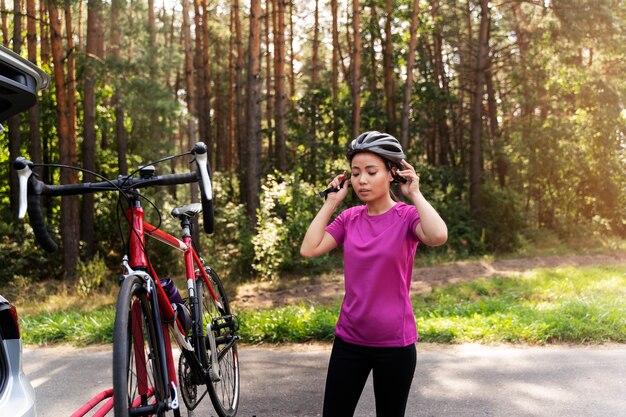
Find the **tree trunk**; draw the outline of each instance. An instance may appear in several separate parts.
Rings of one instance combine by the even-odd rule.
[[[259,206],[260,180],[260,169],[261,121],[260,95],[261,79],[260,69],[261,21],[262,17],[261,0],[251,0],[250,15],[250,26],[248,54],[247,99],[248,155],[247,174],[247,212],[251,228],[256,225],[256,213]]]
[[[42,163],[40,119],[40,112],[39,105],[37,102],[29,111],[30,144],[29,151],[31,160],[35,163]],[[27,0],[27,37],[28,59],[37,66],[37,19],[36,0]]]
[[[443,59],[443,29],[439,13],[439,0],[431,1],[432,18],[435,23],[435,27],[433,33],[433,64],[435,80],[438,89],[442,91],[443,96],[448,95],[447,84]],[[435,122],[433,137],[437,139],[435,143],[435,163],[437,166],[444,165],[448,165],[449,139],[448,122],[446,112],[447,108],[444,102],[440,99],[436,99],[436,104],[434,118]]]
[[[77,20],[77,31],[76,35],[77,39],[77,50],[82,52],[83,50],[82,22],[83,20],[83,3],[81,0],[78,4],[78,16],[76,20]]]
[[[51,35],[51,44],[57,105],[59,144],[59,159],[61,164],[76,165],[77,161],[76,150],[76,138],[72,134],[69,104],[70,99],[66,90],[66,78],[63,63],[62,31],[57,9],[55,5],[50,4],[48,9],[50,21]],[[63,265],[66,278],[72,282],[75,278],[76,264],[78,259],[79,251],[78,240],[79,236],[78,217],[79,213],[77,196],[62,196],[61,201],[61,235],[63,247]],[[77,178],[76,170],[61,169],[60,174],[61,184],[75,183]]]
[[[0,16],[1,24],[2,40],[2,44],[6,47],[8,47],[10,38],[9,39],[8,18],[8,12],[6,7],[5,0],[0,0]]]
[[[403,103],[401,119],[401,134],[400,141],[403,148],[407,149],[409,145],[409,115],[411,103],[411,99],[413,84],[413,72],[415,64],[415,56],[417,45],[418,36],[419,0],[413,0],[411,24],[410,27],[410,38],[407,65],[407,77],[404,89]]]
[[[100,16],[101,0],[89,0],[87,7],[87,28],[86,51],[84,74],[83,108],[84,116],[83,125],[84,127],[82,149],[83,168],[95,172],[95,156],[96,136],[95,125],[96,111],[95,88],[96,81],[95,60],[97,56],[97,50],[98,32],[97,27]],[[91,259],[95,253],[94,224],[94,194],[85,194],[82,198],[81,231],[81,240],[85,242],[85,255],[87,259]],[[90,173],[83,173],[83,180],[92,182],[95,178]]]
[[[488,55],[489,15],[488,0],[481,0],[480,26],[479,33],[475,74],[474,91],[472,105],[471,122],[470,155],[470,205],[473,218],[480,222],[482,218],[480,199],[480,194],[482,179],[482,152],[481,141],[482,137],[483,97],[485,79],[486,59]]]
[[[157,58],[158,51],[157,42],[157,31],[158,31],[156,23],[155,6],[155,0],[147,0],[147,15],[148,19],[147,23],[148,41],[148,53],[150,57],[150,65],[148,71],[151,80],[155,80],[160,77],[160,75]],[[150,116],[150,123],[147,127],[147,137],[153,137],[160,134],[159,121],[158,113],[154,112]],[[129,60],[132,59],[133,55],[129,53]]]
[[[21,115],[18,114],[10,118],[7,123],[8,127],[9,151],[9,165],[20,155],[20,147],[21,143],[20,134],[20,127]],[[13,44],[12,50],[20,55],[22,43],[21,41],[22,25],[22,7],[21,0],[14,0],[13,5],[14,9]],[[19,184],[17,174],[14,169],[9,169],[10,200],[11,211],[16,219],[19,209]]]
[[[360,94],[361,68],[361,45],[360,22],[360,5],[359,0],[352,0],[352,28],[353,36],[352,65],[351,83],[352,89],[352,137],[356,138],[360,131],[360,122],[361,100]]]
[[[244,81],[243,77],[244,61],[244,55],[242,33],[239,0],[233,0],[233,4],[232,13],[234,14],[235,38],[235,47],[237,55],[236,60],[235,76],[236,82],[235,88],[236,104],[235,110],[236,128],[236,135],[239,158],[238,163],[238,168],[240,188],[240,199],[241,203],[247,206],[248,193],[248,155],[247,138],[248,136],[246,122],[247,117],[244,111],[248,103],[244,103]]]
[[[185,53],[185,77],[186,99],[188,111],[187,129],[188,135],[187,149],[191,149],[198,141],[197,109],[196,92],[196,86],[194,82],[194,56],[191,35],[191,24],[189,16],[189,0],[182,0],[183,25],[182,29],[183,41],[183,45]],[[198,203],[198,184],[193,182],[190,186],[191,203]],[[195,226],[192,238],[197,243],[199,236],[198,234],[199,228]],[[198,49],[201,50],[196,43],[196,61],[201,60],[201,55],[198,57]],[[197,36],[201,36],[201,33],[196,33]]]
[[[119,175],[128,175],[128,166],[126,157],[127,149],[127,134],[125,126],[125,112],[123,104],[122,92],[122,88],[118,79],[114,88],[114,92],[111,100],[115,113],[115,133],[118,161]],[[119,67],[121,64],[121,31],[118,23],[126,4],[126,0],[112,0],[111,5],[111,27],[110,44],[111,54],[114,64]]]
[[[369,19],[371,23],[366,25],[369,29],[370,36],[369,37],[370,44],[368,57],[370,62],[368,70],[365,74],[366,81],[368,84],[369,101],[374,109],[380,109],[379,97],[378,80],[377,44],[377,40],[382,42],[382,34],[379,27],[377,9],[375,3],[370,3],[370,10],[371,10]]]
[[[50,67],[50,49],[49,22],[48,15],[47,0],[39,0],[39,7],[40,51],[41,64]],[[52,134],[48,129],[41,132],[41,156],[43,164],[47,164],[51,162],[51,157],[50,144],[52,140]],[[42,170],[42,179],[44,182],[51,183],[52,179],[50,173],[50,169],[45,165]],[[42,92],[44,95],[48,96],[52,94],[50,90]],[[47,216],[50,212],[49,210],[46,213]]]
[[[394,95],[394,81],[393,72],[394,68],[393,55],[393,42],[391,30],[392,20],[392,0],[386,0],[385,5],[385,39],[383,60],[384,74],[385,106],[387,119],[386,130],[388,134],[396,135],[396,115]]]
[[[236,107],[237,102],[236,97],[236,73],[236,65],[235,30],[235,24],[234,11],[231,6],[230,21],[229,52],[228,81],[228,98],[227,102],[228,110],[227,126],[228,142],[228,147],[226,151],[227,165],[228,172],[239,172],[236,168],[234,159],[237,148],[236,121],[238,110]]]
[[[267,154],[269,163],[273,165],[274,161],[275,150],[273,122],[274,113],[273,104],[274,99],[272,79],[272,55],[269,50],[272,50],[272,45],[270,42],[270,34],[275,26],[275,14],[272,6],[273,0],[266,0],[265,4],[266,4],[264,24],[265,30],[265,58],[266,65],[265,69],[266,77],[265,85],[266,103],[266,125],[268,145]]]
[[[224,79],[225,76],[223,72],[218,72],[215,77],[215,102],[216,100],[215,111],[216,115],[215,122],[215,135],[211,134],[215,139],[216,150],[215,154],[216,158],[215,171],[226,171],[228,168],[229,148],[230,144],[229,138],[228,109],[228,101],[224,89],[225,84]],[[223,58],[222,45],[218,40],[215,44],[215,57],[216,61]]]
[[[338,113],[339,73],[339,44],[338,21],[338,7],[337,0],[331,0],[332,26],[332,79],[331,83],[332,93],[332,117],[333,139],[333,153],[336,158],[338,156],[339,148],[339,117]]]
[[[485,78],[488,100],[488,110],[490,131],[490,135],[493,146],[494,156],[494,163],[496,176],[498,180],[499,185],[504,188],[506,185],[506,177],[508,169],[504,154],[502,139],[500,132],[497,114],[497,102],[494,82],[493,65],[489,56],[487,59],[487,66],[485,74]]]
[[[209,151],[209,159],[215,166],[215,146],[213,143],[211,113],[211,98],[212,94],[211,87],[211,78],[210,47],[210,31],[208,13],[207,0],[201,0],[202,18],[202,29],[201,33],[202,39],[202,77],[203,79],[202,92],[204,104],[203,111],[203,119],[205,135],[202,140],[207,144]]]
[[[42,64],[50,66],[50,47],[49,26],[48,21],[47,0],[40,0],[39,2],[40,8],[39,13],[40,19],[39,23],[40,29],[40,36],[41,40],[40,45],[40,53]],[[44,153],[45,155],[45,148]]]
[[[319,57],[320,32],[319,23],[319,0],[315,0],[314,19],[314,35],[313,39],[312,62],[312,67],[311,84],[313,91],[318,87],[319,79],[319,66],[320,68]]]
[[[317,91],[319,82],[319,46],[320,42],[319,15],[319,0],[315,0],[314,21],[314,35],[313,40],[312,63],[311,85],[310,88],[314,95],[313,98],[313,109],[311,131],[311,137],[310,156],[311,162],[310,166],[309,179],[310,183],[315,183],[317,175],[317,147],[317,129],[319,121],[319,95]]]
[[[148,28],[147,26],[149,37],[149,52],[151,59],[151,65],[149,69],[149,73],[153,79],[156,74],[157,65],[157,52],[156,37],[157,33],[154,0],[147,0]]]
[[[283,172],[287,171],[286,139],[285,136],[286,132],[285,123],[286,110],[285,71],[285,0],[275,0],[274,5],[277,18],[276,21],[277,24],[274,30],[275,76],[275,115],[277,163],[279,171]]]
[[[289,39],[290,49],[290,56],[289,65],[290,75],[289,80],[290,84],[289,97],[294,98],[296,95],[295,78],[295,72],[294,63],[295,59],[294,42],[294,30],[293,7],[293,0],[281,0],[284,2],[288,1],[289,5],[289,19],[290,35]],[[290,108],[292,108],[293,103],[293,99],[289,99]],[[283,28],[283,37],[285,32]]]
[[[191,34],[191,23],[189,17],[189,0],[182,0],[183,25],[182,30],[184,54],[184,65],[186,97],[186,101],[189,115],[188,118],[187,128],[189,145],[197,142],[197,137],[195,124],[196,110],[196,90],[194,80],[194,55]]]
[[[68,4],[65,7],[65,22],[67,42],[67,52],[66,56],[67,68],[67,85],[68,113],[69,133],[74,143],[73,153],[76,153],[76,144],[77,108],[76,81],[76,62],[75,57],[76,51],[74,41],[74,31],[72,25],[73,18],[72,15],[72,6]]]
[[[202,25],[202,21],[201,0],[193,0],[194,12],[195,35],[194,44],[195,50],[193,54],[193,64],[195,79],[195,101],[197,120],[198,136],[203,142],[207,136],[205,119],[206,113],[206,98],[204,94],[205,89],[204,85],[205,81],[203,63],[203,47],[202,42],[204,29]]]

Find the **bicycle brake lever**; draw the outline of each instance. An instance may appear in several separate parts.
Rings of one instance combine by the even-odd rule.
[[[201,186],[203,187],[204,195],[208,200],[212,200],[213,196],[212,188],[211,183],[208,172],[208,154],[205,143],[199,142],[194,149],[195,160],[197,161],[197,165],[200,171],[202,182]]]
[[[19,156],[15,161],[13,165],[18,175],[19,183],[19,204],[18,219],[24,219],[28,207],[27,198],[28,181],[32,173],[31,166],[32,168],[32,162],[23,157]]]

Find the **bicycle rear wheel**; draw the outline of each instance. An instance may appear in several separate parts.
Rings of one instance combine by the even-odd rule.
[[[142,279],[136,276],[130,276],[125,279],[121,287],[117,303],[114,329],[113,372],[114,408],[116,417],[127,417],[131,415],[152,415],[161,416],[165,415],[166,391],[163,381],[160,362],[158,353],[155,329],[156,324],[152,314],[150,301]]]
[[[202,301],[202,323],[205,330],[210,323],[213,328],[212,332],[216,342],[216,348],[219,366],[219,381],[208,382],[207,386],[211,400],[216,411],[220,417],[232,417],[236,415],[239,402],[239,392],[240,386],[237,344],[237,325],[235,320],[232,316],[227,296],[219,276],[211,268],[206,268],[208,278],[218,300],[215,300],[203,280],[199,279],[197,283],[198,296]],[[205,350],[201,353],[205,364],[211,364],[211,350],[208,339],[205,344]]]

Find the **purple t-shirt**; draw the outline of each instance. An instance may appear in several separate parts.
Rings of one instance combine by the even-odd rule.
[[[325,230],[334,238],[338,245],[344,245],[344,259],[345,293],[335,334],[346,342],[360,345],[378,347],[402,347],[417,342],[416,323],[409,294],[415,253],[419,240],[415,233],[415,229],[420,220],[417,208],[398,201],[388,212],[374,216],[368,215],[366,206],[356,206],[343,211]]]

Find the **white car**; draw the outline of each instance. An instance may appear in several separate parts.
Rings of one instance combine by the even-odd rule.
[[[22,370],[22,342],[16,308],[0,295],[0,417],[36,417],[35,400],[35,393],[29,380]],[[38,91],[47,87],[49,80],[48,75],[27,60],[0,45],[0,135],[4,129],[2,125],[8,118],[28,109],[36,103]]]
[[[0,295],[0,416],[31,417],[36,416],[35,403],[35,392],[29,380],[22,370],[22,344],[17,312],[14,306],[9,303],[4,297]]]

